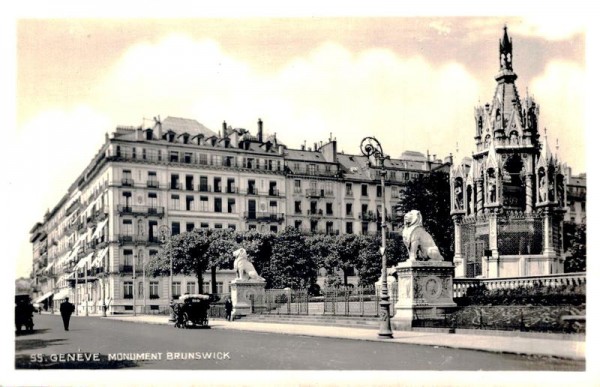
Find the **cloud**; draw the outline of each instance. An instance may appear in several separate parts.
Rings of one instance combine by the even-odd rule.
[[[564,12],[562,9],[560,12],[540,14],[535,14],[523,18],[521,23],[518,23],[511,27],[511,31],[518,35],[532,36],[539,37],[549,40],[567,40],[580,33],[585,33],[586,29],[586,20],[587,16],[585,12]]]
[[[535,98],[540,105],[541,125],[547,128],[548,140],[554,152],[557,138],[559,142],[559,154],[561,159],[573,167],[575,173],[586,171],[585,155],[586,151],[586,140],[583,135],[584,131],[584,100],[586,80],[585,71],[581,66],[575,63],[566,61],[551,61],[546,66],[543,74],[533,79],[529,91]]]
[[[436,31],[439,35],[448,35],[451,31],[451,27],[449,23],[439,20],[429,23],[429,27]]]

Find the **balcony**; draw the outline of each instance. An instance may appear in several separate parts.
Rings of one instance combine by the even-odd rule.
[[[324,190],[314,189],[306,189],[305,191],[306,197],[313,198],[320,198],[325,196],[325,194]]]
[[[148,180],[147,183],[147,187],[150,188],[159,188],[160,186],[159,181],[157,180]]]
[[[375,222],[378,220],[378,216],[372,212],[370,211],[368,212],[359,214],[359,219],[363,221],[364,222]]]
[[[323,215],[323,210],[321,209],[317,210],[307,210],[307,215],[312,218],[316,218],[318,219],[322,217]]]
[[[269,189],[268,195],[270,196],[274,196],[276,197],[280,196],[280,193],[278,189],[276,188],[273,188]]]
[[[239,190],[238,189],[238,188],[234,186],[229,186],[231,187],[227,187],[226,192],[226,193],[230,193],[237,194]]]
[[[134,239],[132,235],[119,235],[118,238],[120,244],[133,243]]]
[[[150,294],[149,297],[149,299],[158,299],[161,297],[157,294]]]
[[[181,190],[183,189],[183,185],[180,183],[172,183],[171,182],[170,189],[175,190]]]
[[[129,178],[124,178],[122,179],[121,180],[121,185],[124,187],[132,187],[134,186],[134,182],[133,179]]]
[[[198,187],[198,191],[201,192],[212,192],[212,186],[203,184],[200,184]]]
[[[246,193],[248,195],[258,195],[258,191],[256,187],[248,187]]]
[[[284,213],[258,212],[244,212],[244,220],[249,221],[260,221],[273,222],[277,222],[281,223],[284,219]]]
[[[133,273],[133,266],[131,265],[120,265],[119,268],[119,272],[124,273]]]
[[[164,216],[164,207],[154,206],[136,206],[122,205],[118,205],[117,209],[120,215],[129,215],[152,216],[156,216],[160,217]]]

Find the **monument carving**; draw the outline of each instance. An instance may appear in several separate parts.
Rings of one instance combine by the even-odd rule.
[[[265,282],[266,280],[258,274],[253,264],[249,261],[247,253],[243,247],[233,252],[235,258],[234,265],[234,269],[237,275],[235,280],[232,282],[247,281],[252,280],[256,281]]]
[[[443,258],[440,253],[438,248],[430,234],[422,227],[422,217],[420,211],[412,210],[404,216],[404,228],[402,233],[404,243],[408,250],[409,260],[414,261],[443,261]]]

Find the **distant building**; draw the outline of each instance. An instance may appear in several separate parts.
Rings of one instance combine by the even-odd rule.
[[[475,109],[475,134],[476,150],[470,163],[456,164],[451,170],[451,213],[455,222],[455,260],[457,277],[481,277],[488,278],[539,275],[562,273],[564,260],[562,234],[563,219],[567,206],[567,167],[553,154],[541,136],[539,124],[539,107],[529,95],[521,102],[515,83],[517,76],[512,67],[512,43],[505,26],[499,49],[499,72],[495,77],[497,84],[492,102]]]
[[[577,224],[582,224],[586,223],[586,174],[584,173],[572,177],[570,169],[567,178],[567,205],[568,203],[567,211],[565,215],[565,220]]]
[[[243,128],[233,128],[224,123],[218,134],[192,119],[169,117],[161,121],[158,117],[150,127],[118,127],[105,142],[62,199],[31,230],[34,278],[39,290],[39,295],[49,307],[56,307],[66,295],[78,305],[78,313],[84,313],[86,299],[89,313],[99,313],[105,304],[110,313],[138,310],[157,311],[168,306],[170,298],[186,293],[211,292],[210,275],[205,283],[198,285],[196,277],[176,275],[170,288],[168,277],[151,278],[144,270],[144,265],[161,247],[160,229],[166,227],[173,234],[204,228],[246,230],[256,229],[262,232],[278,232],[288,225],[306,232],[337,234],[350,233],[359,234],[376,233],[380,228],[382,193],[378,171],[370,166],[365,157],[341,153],[334,138],[311,147],[289,148],[274,135],[266,136],[263,131],[263,122],[259,119],[256,135]],[[406,183],[442,165],[442,161],[414,152],[406,152],[399,157],[387,160],[388,178],[386,193],[387,213],[398,204]],[[235,275],[232,269],[217,272],[217,292],[229,292],[228,285]],[[395,216],[391,214],[392,229],[396,229]]]

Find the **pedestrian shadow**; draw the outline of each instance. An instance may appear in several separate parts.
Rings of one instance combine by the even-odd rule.
[[[40,334],[44,333],[48,331],[48,329],[35,329],[31,331],[23,330],[14,332],[16,336],[24,336],[36,334]]]
[[[116,369],[138,367],[138,365],[135,361],[127,360],[110,360],[107,355],[100,354],[97,360],[80,361],[74,360],[69,360],[69,354],[63,354],[63,358],[53,358],[52,356],[42,355],[41,361],[37,358],[32,359],[31,355],[19,355],[15,356],[15,369]],[[77,353],[78,355],[91,354],[87,353]]]
[[[37,349],[45,348],[51,345],[62,345],[62,342],[66,341],[66,339],[50,339],[46,340],[38,339],[25,339],[23,340],[17,340],[15,343],[15,350],[18,351]]]

